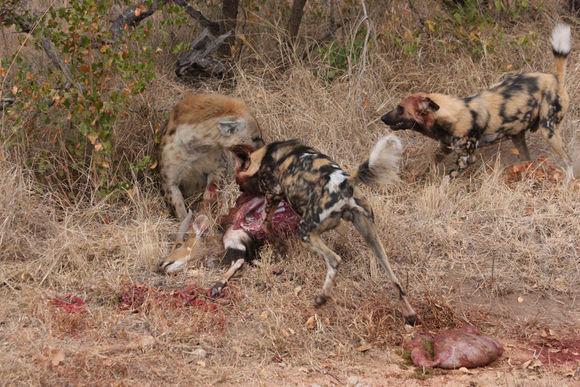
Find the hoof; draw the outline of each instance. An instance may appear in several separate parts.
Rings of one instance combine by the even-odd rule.
[[[315,299],[315,305],[316,307],[320,307],[326,303],[328,299],[328,297],[324,295],[318,295]]]
[[[418,319],[416,314],[412,314],[414,315],[405,316],[405,324],[413,326],[417,325]]]
[[[220,281],[221,282],[218,282],[211,288],[210,293],[210,297],[212,298],[216,298],[218,297],[225,286],[225,284]]]

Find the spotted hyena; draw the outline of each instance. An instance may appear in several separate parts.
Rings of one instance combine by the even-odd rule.
[[[227,150],[231,149],[239,153],[248,153],[264,145],[261,129],[246,104],[238,98],[215,94],[201,94],[199,95],[188,95],[176,105],[170,115],[161,145],[160,169],[165,197],[177,217],[181,220],[185,219],[188,211],[186,204],[187,199],[210,201],[215,199],[217,178],[227,170]]]

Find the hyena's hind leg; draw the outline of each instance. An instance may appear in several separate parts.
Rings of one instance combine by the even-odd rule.
[[[327,271],[322,291],[315,299],[315,305],[318,306],[324,305],[330,296],[330,292],[334,283],[334,279],[337,273],[341,260],[340,256],[337,254],[327,246],[318,234],[312,233],[303,239],[311,249],[323,257],[327,266]]]
[[[353,223],[358,231],[360,232],[366,242],[378,258],[381,265],[396,288],[399,294],[399,298],[402,304],[403,314],[406,323],[409,324],[414,325],[417,319],[416,314],[407,299],[405,291],[393,271],[391,267],[383,246],[379,238],[374,222],[366,215],[359,211],[353,212]]]
[[[526,133],[527,132],[522,130],[521,132],[511,137],[511,139],[518,152],[518,156],[521,161],[531,161],[525,137]]]

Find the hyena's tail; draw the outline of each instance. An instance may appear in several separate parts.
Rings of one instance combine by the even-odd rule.
[[[561,23],[558,23],[554,28],[552,32],[551,39],[552,50],[555,58],[556,75],[562,88],[564,85],[566,70],[566,65],[568,56],[571,50],[571,30],[569,25]]]
[[[361,164],[353,177],[354,183],[363,183],[368,185],[375,184],[386,184],[397,180],[399,171],[399,163],[403,148],[400,139],[393,135],[388,135],[383,137],[376,143],[371,152],[368,160]]]

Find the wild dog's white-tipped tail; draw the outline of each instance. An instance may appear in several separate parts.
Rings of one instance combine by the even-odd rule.
[[[386,184],[398,180],[399,166],[400,159],[403,149],[402,143],[399,138],[393,135],[388,135],[383,137],[376,143],[371,152],[369,159],[360,165],[356,176],[356,180],[366,184]]]
[[[560,88],[563,88],[566,75],[566,70],[567,58],[571,50],[571,29],[569,25],[561,23],[559,23],[554,28],[552,32],[551,41],[552,48],[555,60],[555,72],[560,84]]]
[[[551,43],[553,51],[555,55],[567,56],[571,50],[571,29],[569,25],[562,23],[558,23],[552,31],[551,39]]]

